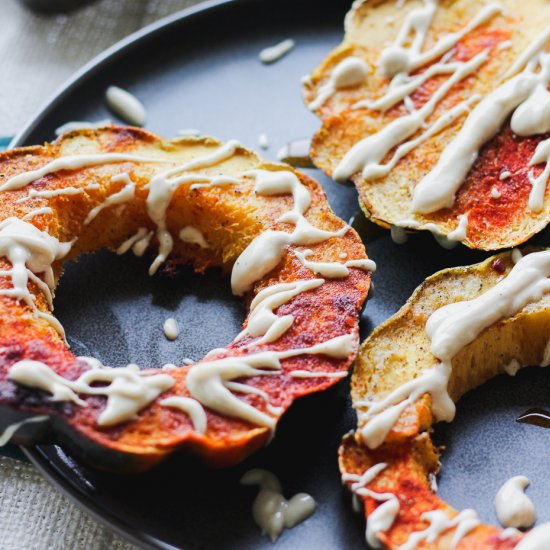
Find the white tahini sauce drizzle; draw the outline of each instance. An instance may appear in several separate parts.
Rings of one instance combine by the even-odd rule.
[[[504,527],[527,528],[532,526],[536,520],[536,514],[534,505],[530,498],[524,492],[529,483],[528,477],[523,476],[515,476],[506,481],[500,488],[495,497],[495,508],[498,520]]]
[[[67,255],[71,247],[71,242],[63,243],[46,232],[40,230],[30,223],[14,217],[9,217],[0,223],[0,256],[6,257],[13,267],[9,270],[0,272],[0,276],[6,276],[11,278],[13,288],[0,290],[0,295],[7,296],[23,302],[33,309],[34,315],[45,319],[64,336],[64,332],[61,325],[53,315],[40,311],[35,305],[35,297],[28,289],[29,280],[35,283],[44,294],[50,308],[53,309],[52,292],[55,285],[55,280],[52,267],[53,263]],[[43,280],[36,275],[43,275]]]
[[[539,301],[546,292],[550,291],[550,251],[542,251],[530,254],[521,258],[507,276],[486,292],[473,300],[451,303],[437,310],[430,316],[426,325],[426,332],[431,341],[431,351],[441,362],[434,368],[425,370],[416,378],[405,383],[397,388],[380,401],[359,401],[354,405],[360,409],[366,408],[358,412],[360,426],[359,431],[368,448],[375,448],[382,444],[385,438],[405,408],[427,393],[432,397],[432,412],[437,421],[451,421],[455,414],[455,405],[448,395],[447,387],[452,368],[451,360],[461,349],[473,341],[485,329],[501,319],[511,317],[523,309],[527,304]]]
[[[382,503],[368,516],[365,537],[368,545],[374,548],[380,548],[381,546],[378,536],[379,533],[388,531],[395,521],[400,509],[400,503],[397,497],[391,493],[378,493],[365,487],[370,483],[387,467],[387,463],[378,463],[367,470],[361,475],[345,473],[342,476],[342,482],[352,482],[351,489],[354,494],[358,496],[369,497]]]
[[[414,211],[425,214],[453,206],[456,194],[476,160],[483,145],[495,136],[509,116],[512,115],[511,126],[514,132],[523,136],[533,135],[550,130],[550,95],[546,90],[550,81],[550,55],[542,52],[548,40],[548,30],[541,37],[545,39],[542,44],[539,36],[526,50],[530,56],[519,56],[522,63],[518,68],[526,67],[523,71],[502,84],[486,96],[470,113],[461,129],[452,141],[443,151],[436,165],[417,185],[414,190],[412,206]],[[540,185],[534,186],[530,200],[530,208],[541,208],[539,195],[535,196]]]
[[[361,140],[350,149],[334,170],[333,179],[341,182],[345,181],[358,172],[362,172],[363,177],[367,179],[376,179],[389,171],[401,156],[394,156],[394,164],[389,163],[389,170],[385,165],[383,173],[378,167],[391,150],[406,140],[418,131],[423,128],[428,118],[434,111],[439,102],[443,99],[454,85],[476,72],[489,56],[485,50],[467,62],[459,63],[458,67],[444,83],[436,90],[428,101],[419,110],[414,110],[408,114],[395,119],[377,132]],[[430,135],[437,133],[454,121],[457,117],[463,114],[470,103],[479,97],[475,97],[460,104],[434,122]],[[407,153],[428,137],[424,136],[405,144]],[[399,155],[404,155],[402,150]]]
[[[207,417],[202,405],[195,400],[190,398],[178,396],[171,396],[160,401],[160,405],[178,410],[188,415],[196,432],[202,434],[206,432],[207,426]]]
[[[111,110],[125,121],[136,126],[143,126],[146,120],[146,111],[144,106],[134,95],[119,87],[115,86],[109,86],[106,91],[105,98],[108,105]]]
[[[294,316],[289,314],[280,317],[273,312],[299,294],[319,287],[324,283],[324,279],[313,279],[309,280],[275,284],[261,290],[250,303],[250,311],[247,326],[235,339],[237,341],[248,335],[261,338],[253,343],[254,345],[276,341],[291,327],[294,321]]]
[[[497,199],[501,197],[501,194],[499,190],[494,186],[491,190],[491,194],[492,198]]]
[[[47,421],[50,417],[46,415],[41,415],[28,418],[21,421],[8,426],[0,435],[0,447],[6,445],[11,439],[16,432],[22,427],[29,424]]]
[[[429,522],[429,527],[424,530],[412,533],[406,543],[400,546],[398,550],[415,550],[421,542],[433,543],[446,531],[453,528],[456,529],[453,537],[451,541],[450,550],[455,550],[461,540],[481,523],[475,511],[471,509],[467,509],[450,519],[446,513],[440,510],[436,510],[423,513],[421,518]]]
[[[87,370],[76,380],[69,380],[57,374],[47,365],[39,361],[23,360],[11,366],[8,373],[8,379],[21,385],[39,389],[51,394],[53,401],[70,401],[80,406],[87,407],[87,402],[79,398],[77,394],[107,396],[107,403],[97,420],[98,425],[105,426],[111,426],[134,418],[139,411],[156,399],[159,395],[173,386],[175,382],[173,378],[167,374],[154,374],[141,372],[138,366],[133,364],[119,368],[100,367]],[[107,383],[103,386],[97,386],[97,383]]]
[[[376,266],[375,262],[369,259],[351,260],[344,263],[334,262],[315,262],[307,260],[307,257],[313,253],[313,251],[308,249],[302,252],[295,250],[294,253],[303,265],[315,273],[329,279],[347,277],[349,274],[349,268],[357,268],[366,271],[374,272],[376,270]]]
[[[252,512],[254,520],[262,530],[262,534],[267,534],[273,543],[285,528],[291,528],[305,520],[314,513],[316,506],[315,500],[310,495],[303,493],[299,493],[287,500],[283,495],[279,480],[273,473],[260,469],[254,469],[247,472],[241,479],[241,484],[248,485],[260,485],[260,490],[253,504]]]
[[[550,541],[550,521],[535,528],[526,534],[524,538],[518,543],[514,550],[547,550],[548,546],[548,541]]]
[[[294,370],[288,373],[290,377],[297,378],[303,378],[301,379],[310,378],[343,378],[347,377],[348,373],[346,372],[326,372],[314,371],[298,370]]]
[[[171,340],[175,340],[179,335],[180,331],[179,326],[175,318],[167,318],[163,324],[163,330],[165,335],[167,339]]]
[[[150,275],[154,274],[167,258],[173,247],[173,240],[166,223],[166,213],[175,192],[180,185],[201,182],[211,183],[218,182],[224,184],[239,183],[239,180],[225,176],[212,176],[196,173],[184,173],[216,165],[233,156],[240,145],[236,140],[230,140],[211,153],[188,161],[178,166],[155,175],[148,184],[149,191],[146,203],[149,217],[157,226],[156,236],[159,242],[158,254],[149,269]]]
[[[197,245],[203,249],[207,249],[211,247],[206,240],[202,232],[198,228],[191,226],[186,226],[180,230],[179,235],[180,240],[184,242]]]
[[[537,212],[541,211],[544,205],[544,198],[550,174],[550,138],[539,143],[528,165],[533,166],[543,163],[547,164],[538,176],[536,178],[532,170],[528,174],[529,180],[532,185],[532,189],[529,197],[528,206],[532,211]]]
[[[135,254],[139,256],[138,252],[144,247],[139,244],[145,242],[147,246],[151,237],[152,233],[147,228],[143,227],[138,229],[136,233],[127,239],[117,248],[116,252],[118,255],[122,255],[132,248]],[[139,247],[136,249],[135,247]]]
[[[273,46],[268,47],[261,50],[259,54],[259,58],[262,63],[267,64],[273,63],[277,61],[288,54],[295,46],[295,41],[292,39],[287,39]]]
[[[321,354],[337,359],[345,359],[353,352],[354,338],[351,334],[333,338],[325,342],[306,348],[302,348],[280,351],[269,351],[202,362],[190,368],[187,375],[186,382],[190,395],[204,406],[224,415],[239,418],[258,425],[268,427],[271,431],[275,427],[276,419],[273,415],[277,416],[282,410],[270,405],[268,394],[257,388],[241,383],[235,383],[233,379],[279,374],[281,370],[281,360],[301,355],[312,354]],[[245,393],[259,395],[266,403],[266,409],[269,414],[263,412],[237,398],[232,392]]]
[[[432,126],[431,132],[407,143],[407,147],[380,173],[379,165],[390,151],[425,126],[427,119],[453,86],[476,71],[488,57],[487,51],[481,53],[466,62],[449,62],[448,58],[454,45],[472,30],[483,24],[502,12],[502,7],[498,4],[490,4],[482,8],[479,12],[467,25],[457,32],[443,35],[431,49],[421,52],[438,4],[437,0],[425,0],[422,7],[413,10],[407,15],[394,45],[387,47],[382,51],[378,64],[381,73],[392,79],[386,93],[380,98],[374,101],[369,100],[358,102],[354,108],[364,107],[384,111],[402,101],[406,101],[410,108],[409,114],[394,120],[378,132],[367,137],[355,144],[342,159],[334,171],[333,177],[338,181],[344,181],[360,171],[365,179],[375,179],[389,172],[401,157],[409,152],[420,143],[450,124],[462,114],[471,101],[478,101],[478,96],[463,103],[460,109],[454,111],[452,117],[442,115]],[[428,102],[416,110],[409,99],[410,95],[431,77],[440,74],[450,74],[449,78],[436,90]],[[411,73],[444,54],[447,54],[437,63],[431,66],[422,74],[411,77]],[[405,46],[412,32],[413,37],[410,41],[410,46]]]
[[[92,222],[99,213],[104,209],[114,205],[118,205],[132,200],[135,195],[135,184],[130,178],[128,173],[122,173],[116,175],[111,178],[111,183],[116,183],[120,182],[124,184],[124,187],[119,191],[111,195],[104,201],[89,212],[84,222],[85,226]]]
[[[96,122],[82,121],[70,121],[62,125],[55,130],[55,134],[59,136],[64,133],[77,130],[86,129],[95,129],[100,128],[111,125],[112,121],[109,119],[104,119]]]
[[[75,187],[71,186],[50,190],[39,190],[31,189],[26,197],[22,197],[15,202],[21,203],[34,198],[44,198],[46,199],[58,196],[71,195],[75,195],[83,193],[89,190],[95,190],[100,188],[100,184],[91,184],[81,187]]]
[[[362,58],[351,56],[342,60],[334,67],[328,80],[324,85],[319,88],[316,98],[308,105],[309,109],[314,110],[318,109],[332,96],[339,90],[359,86],[366,81],[369,70],[369,66]]]
[[[274,268],[281,261],[286,247],[290,245],[296,245],[300,246],[320,243],[332,237],[341,237],[350,229],[347,225],[339,230],[333,232],[319,229],[311,225],[304,215],[311,203],[310,193],[295,174],[289,171],[283,171],[271,172],[263,170],[255,170],[244,174],[254,176],[256,184],[255,189],[256,193],[269,196],[281,194],[292,193],[294,204],[293,209],[282,215],[277,221],[295,224],[295,229],[291,234],[282,231],[268,230],[256,237],[241,254],[234,265],[231,276],[231,284],[234,295],[242,295],[252,288],[253,284]]]
[[[514,358],[509,362],[503,366],[503,368],[504,372],[510,376],[515,376],[520,369],[521,369],[521,365],[518,360]]]
[[[390,228],[390,232],[391,238],[394,243],[399,245],[404,244],[408,241],[408,235],[405,228],[392,224]]]
[[[407,228],[430,231],[439,245],[445,249],[451,249],[453,248],[466,237],[466,233],[468,221],[467,215],[461,215],[456,229],[448,234],[446,236],[439,226],[430,222],[426,223],[422,223],[414,219],[406,219],[400,220],[393,225],[399,228]]]
[[[23,221],[27,221],[39,215],[45,215],[52,214],[54,210],[50,207],[42,207],[33,210],[28,213],[21,218]]]
[[[129,154],[117,153],[94,153],[89,154],[66,156],[57,158],[40,168],[22,173],[11,177],[0,186],[0,191],[16,190],[24,187],[36,180],[62,170],[75,170],[87,167],[107,164],[127,162],[163,163],[167,161]]]

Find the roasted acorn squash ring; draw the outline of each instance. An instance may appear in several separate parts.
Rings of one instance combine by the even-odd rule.
[[[429,51],[439,39],[468,27],[485,9],[501,7],[504,11],[484,20],[443,53],[451,56],[446,60],[440,55],[410,71],[410,79],[419,77],[437,64],[469,61],[481,54],[487,56],[477,69],[448,90],[422,128],[396,145],[411,142],[423,134],[423,130],[462,106],[461,114],[456,111],[453,121],[404,155],[389,172],[379,176],[365,177],[359,168],[347,176],[353,181],[358,191],[360,205],[368,218],[382,227],[398,226],[408,230],[428,230],[439,236],[461,241],[471,249],[498,250],[519,245],[546,227],[550,219],[550,184],[542,196],[540,209],[530,208],[531,182],[542,172],[546,158],[534,162],[536,147],[550,136],[545,130],[519,135],[511,131],[509,117],[504,121],[499,132],[485,140],[478,157],[459,187],[452,205],[426,211],[414,209],[417,186],[432,172],[476,105],[511,77],[507,72],[527,48],[546,32],[550,6],[542,0],[505,0],[501,2],[460,0],[438,3],[421,52]],[[380,69],[382,55],[390,53],[412,12],[427,9],[436,3],[409,2],[397,8],[392,0],[375,1],[363,0],[355,3],[345,19],[345,38],[303,82],[304,100],[321,120],[323,124],[313,137],[310,154],[314,164],[336,179],[340,163],[353,146],[374,135],[379,135],[392,124],[405,119],[413,105],[419,112],[449,78],[447,74],[435,73],[410,94],[408,107],[400,100],[388,108],[368,107],[387,94],[392,81]],[[355,74],[340,74],[341,85],[332,94],[324,95],[333,81],[333,74],[350,58],[363,63],[364,78],[353,79]],[[379,162],[388,166],[398,146],[391,148]],[[408,46],[418,37],[411,31],[404,43]],[[381,146],[373,143],[367,151]],[[319,97],[326,97],[325,101],[315,103]],[[434,189],[439,182],[433,177]]]
[[[359,426],[356,433],[345,437],[339,452],[340,467],[344,482],[349,488],[372,467],[385,464],[370,482],[354,485],[355,493],[364,503],[367,522],[387,499],[377,499],[367,492],[390,495],[399,503],[397,515],[384,532],[372,533],[386,549],[397,549],[410,540],[411,535],[430,527],[425,512],[441,511],[452,521],[459,513],[437,496],[432,479],[439,470],[440,449],[433,446],[430,433],[435,420],[431,410],[433,401],[427,392],[404,408],[380,445],[370,449],[361,434],[363,404],[380,402],[392,392],[436,367],[440,362],[430,351],[430,340],[425,329],[428,318],[437,310],[450,304],[478,298],[506,279],[518,258],[518,251],[502,253],[472,266],[446,269],[431,276],[418,288],[400,311],[376,329],[362,345],[355,363],[352,381],[352,399],[359,413]],[[486,328],[454,356],[447,387],[450,398],[455,402],[465,393],[506,371],[506,366],[513,361],[514,369],[534,365],[547,365],[549,361],[550,294],[544,293],[540,299],[532,301],[512,316],[502,318]],[[479,522],[455,547],[462,549],[513,549],[525,535],[519,531],[507,531]],[[421,549],[449,550],[456,528],[445,529],[434,541],[422,540]],[[548,530],[550,524],[543,524],[540,528]],[[550,281],[543,279],[547,291]]]
[[[281,283],[302,283],[319,277],[298,258],[299,250],[313,249],[309,261],[337,262],[358,261],[337,278],[326,278],[324,283],[291,297],[276,309],[278,317],[293,316],[294,320],[279,337],[263,343],[246,333],[197,365],[161,371],[174,379],[173,385],[145,406],[132,419],[112,425],[98,425],[98,418],[105,409],[105,396],[77,394],[85,407],[63,399],[55,401],[50,393],[22,383],[24,372],[16,376],[11,367],[32,360],[43,364],[66,380],[74,381],[90,370],[90,364],[74,356],[64,343],[60,334],[42,313],[51,313],[42,279],[30,278],[27,288],[34,297],[34,306],[9,295],[0,295],[0,416],[3,427],[40,415],[47,415],[47,421],[22,424],[15,432],[14,442],[29,444],[45,440],[59,442],[92,466],[123,472],[146,470],[174,451],[185,448],[216,466],[231,466],[269,441],[271,429],[205,407],[207,427],[197,431],[186,413],[159,403],[170,396],[189,397],[186,378],[190,370],[207,362],[230,357],[241,358],[264,351],[279,353],[308,348],[343,336],[346,352],[330,356],[305,352],[281,358],[281,369],[266,376],[259,375],[236,379],[253,393],[240,393],[243,387],[234,389],[239,401],[270,417],[274,425],[295,398],[327,388],[345,375],[358,347],[358,315],[367,294],[370,279],[364,247],[356,233],[332,213],[320,184],[284,165],[267,163],[234,142],[233,152],[219,162],[191,170],[187,182],[173,187],[166,215],[167,230],[174,238],[169,260],[173,264],[191,263],[199,273],[214,265],[228,272],[255,237],[269,230],[291,233],[297,220],[276,221],[293,208],[293,196],[287,192],[255,192],[253,170],[290,173],[311,202],[302,206],[311,227],[339,234],[304,246],[283,246],[280,261],[271,260],[272,269],[240,287],[248,303],[264,288]],[[219,151],[223,144],[213,139],[186,138],[168,141],[143,130],[129,127],[109,127],[97,130],[81,130],[62,135],[55,143],[16,149],[0,154],[0,218],[9,225],[14,218],[73,246],[63,260],[105,247],[113,251],[143,228],[141,249],[157,250],[158,242],[154,232],[159,230],[148,214],[147,203],[151,180],[159,172]],[[18,188],[6,184],[12,177],[42,168],[54,160],[73,156],[106,153],[161,159],[162,163],[123,159],[107,163],[57,171],[41,176]],[[123,187],[121,178],[135,186],[133,195],[122,205],[105,207],[88,223],[91,211]],[[200,230],[209,248],[181,241],[176,235],[187,225]],[[13,285],[8,272],[13,266],[4,256],[1,261],[0,294],[8,294]],[[215,177],[222,173],[238,179],[233,184],[216,185]],[[60,259],[54,259],[55,285],[63,269]],[[203,186],[205,179],[192,180],[197,172],[209,175],[211,186]],[[140,371],[147,376],[158,375],[158,370]],[[305,376],[295,377],[291,371],[308,371]],[[68,195],[67,188],[77,189]]]

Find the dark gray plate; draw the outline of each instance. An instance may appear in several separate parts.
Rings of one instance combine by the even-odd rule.
[[[234,0],[184,12],[121,43],[83,70],[16,139],[16,145],[40,143],[53,137],[55,128],[68,120],[96,120],[112,116],[105,108],[102,96],[107,85],[116,84],[133,91],[148,108],[148,129],[168,137],[181,128],[195,128],[223,139],[235,138],[256,149],[258,134],[266,131],[272,144],[265,156],[274,159],[276,150],[289,140],[311,135],[319,121],[301,104],[299,80],[340,41],[347,1],[267,0]],[[351,512],[349,495],[340,485],[336,456],[340,436],[355,425],[347,396],[347,382],[327,393],[302,400],[285,417],[271,446],[229,471],[208,471],[188,457],[177,456],[149,474],[128,478],[111,476],[81,467],[56,446],[42,446],[27,450],[30,459],[53,481],[90,512],[141,545],[164,548],[242,549],[272,547],[251,520],[251,504],[256,490],[239,486],[238,479],[249,467],[266,467],[280,476],[287,495],[307,490],[320,504],[315,515],[280,538],[276,548],[346,549],[364,547],[363,520]],[[65,326],[75,353],[93,355],[114,366],[135,362],[148,368],[187,357],[197,359],[213,347],[225,345],[238,331],[245,312],[216,272],[199,278],[186,270],[174,278],[147,276],[147,262],[128,255],[122,258],[102,252],[70,265],[56,296],[56,313]],[[441,495],[459,508],[474,507],[485,521],[495,521],[492,500],[500,484],[513,474],[527,474],[533,482],[529,492],[537,504],[541,521],[550,519],[549,431],[513,422],[528,407],[550,405],[545,371],[529,369],[512,378],[501,377],[462,399],[455,423],[438,428],[438,441],[447,446],[440,483]],[[428,235],[413,236],[405,247],[394,245],[385,233],[367,246],[379,266],[374,278],[376,293],[363,314],[363,336],[397,310],[425,277],[444,267],[470,263],[485,257],[460,247],[453,251],[442,250]],[[317,171],[310,171],[323,184],[336,213],[347,220],[358,211],[354,189],[336,185]],[[262,66],[256,57],[261,48],[291,36],[298,46],[290,55],[272,66]],[[177,316],[184,331],[176,342],[167,342],[162,335],[162,323],[167,316]]]

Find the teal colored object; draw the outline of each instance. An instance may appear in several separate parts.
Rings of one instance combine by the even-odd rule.
[[[27,458],[26,458],[19,447],[15,445],[8,444],[0,448],[0,455],[5,456],[22,461],[28,462]],[[6,150],[8,146],[12,139],[12,137],[0,137],[0,151]]]

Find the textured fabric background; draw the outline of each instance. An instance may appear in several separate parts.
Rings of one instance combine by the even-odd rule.
[[[200,2],[200,0],[99,0],[66,15],[46,15],[33,13],[16,0],[0,0],[1,29],[0,38],[0,66],[3,78],[0,94],[0,136],[14,135],[19,129],[71,74],[97,54],[128,34],[166,15]]]
[[[0,65],[3,77],[0,92],[0,136],[15,135],[20,128],[67,78],[95,55],[130,33],[164,16],[196,3],[201,0],[100,0],[67,15],[38,15],[28,10],[15,0],[0,0],[2,28],[0,35]],[[133,546],[79,510],[44,479],[32,465],[6,457],[0,457],[0,550],[136,550]]]

